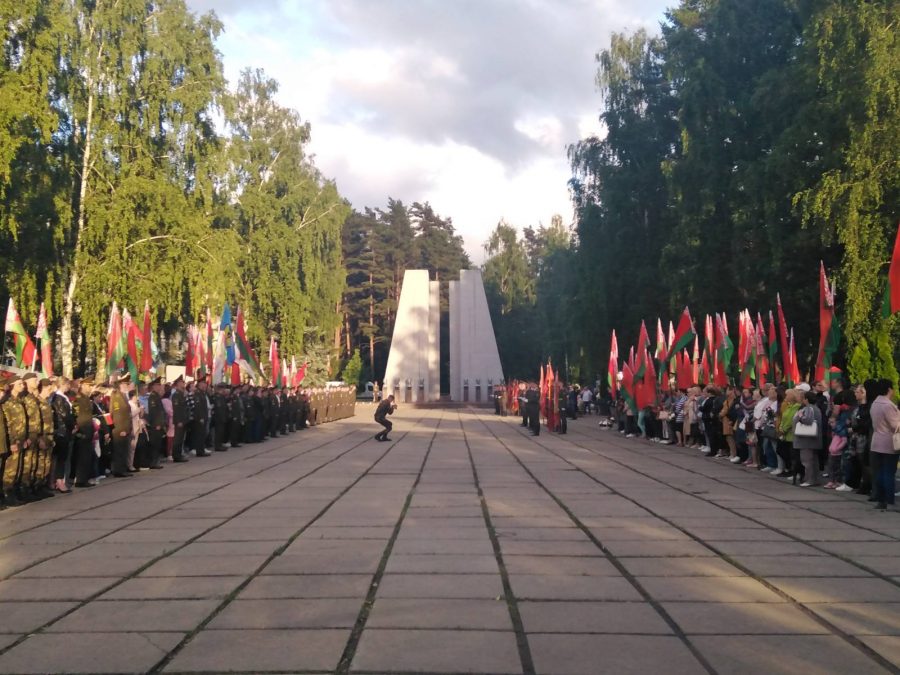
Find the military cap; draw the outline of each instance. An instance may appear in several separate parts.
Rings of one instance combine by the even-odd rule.
[[[93,374],[85,375],[81,378],[81,384],[86,384],[93,385],[95,382],[95,377]]]
[[[22,380],[22,378],[16,375],[12,375],[12,376],[5,380],[4,384],[9,385],[15,384],[16,383]]]
[[[28,372],[30,373],[26,373],[21,379],[24,381],[27,381],[33,379],[37,379],[37,374],[33,372]]]
[[[159,384],[161,384],[163,378],[159,377],[159,376],[147,382],[148,386],[153,386]]]
[[[173,382],[172,384],[176,384],[180,382],[184,382],[184,378],[185,379],[183,375],[179,375]]]
[[[48,378],[42,378],[39,383],[39,386],[42,388],[46,387],[52,384],[52,381]]]
[[[115,379],[117,384],[126,383],[130,382],[131,374],[129,373],[125,373]]]

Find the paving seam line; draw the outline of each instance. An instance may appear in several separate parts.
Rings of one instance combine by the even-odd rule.
[[[277,558],[298,538],[310,527],[323,516],[342,498],[377,466],[389,453],[392,449],[411,432],[406,431],[394,441],[354,480],[347,486],[341,489],[336,497],[331,500],[311,519],[298,530],[282,545],[266,558],[243,582],[224,598],[220,604],[157,663],[146,672],[150,673],[158,673],[170,663],[190,642],[197,635],[229,605],[271,562]],[[337,460],[373,439],[368,433],[365,439],[345,452],[314,470],[315,472]],[[270,495],[266,499],[292,486],[312,474],[308,474]],[[420,423],[424,419],[420,417],[414,424]]]
[[[632,503],[686,535],[696,542],[713,552],[720,558],[786,600],[792,605],[853,647],[892,673],[900,674],[900,669],[876,651],[854,636],[846,632],[817,614],[795,598],[729,556],[666,517],[656,513],[636,500],[614,489],[542,443],[534,442],[590,479],[616,495]],[[712,505],[713,503],[683,489],[672,486],[657,478],[633,468],[624,463],[567,439],[560,439],[633,472],[662,484],[669,488],[698,499]],[[493,435],[509,449],[505,442],[494,434],[485,421],[481,420]],[[745,517],[725,507],[721,507],[737,516]],[[593,540],[597,538],[589,534]]]
[[[524,675],[532,675],[536,672],[533,657],[527,635],[518,605],[518,599],[513,592],[508,572],[506,568],[499,540],[496,533],[483,491],[469,441],[461,418],[458,418],[480,503],[485,524],[487,528],[500,574],[507,607],[516,637],[517,646]]]
[[[357,618],[335,670],[336,675],[345,675],[349,672],[367,622],[373,606],[392,551],[399,534],[429,457],[437,434],[443,420],[443,413],[438,419],[412,486],[409,490],[400,513],[371,582]]]
[[[39,529],[50,523],[58,523],[82,514],[87,513],[92,510],[119,503],[128,499],[145,495],[159,489],[194,479],[220,469],[232,466],[241,462],[257,458],[284,447],[289,443],[285,440],[272,447],[266,448],[259,448],[256,453],[248,455],[243,454],[233,461],[217,466],[202,470],[200,472],[188,474],[179,478],[156,485],[100,504],[96,504],[82,510],[73,512],[59,518],[26,528],[6,535],[0,536],[0,542],[19,535]],[[328,441],[324,441],[317,446],[298,454],[297,457],[305,454],[337,440],[341,440],[355,432],[350,431],[334,439]],[[26,504],[14,510],[5,511],[10,514],[19,512],[23,509],[29,508],[30,504]],[[94,487],[102,489],[112,484],[121,484],[116,482],[106,484],[100,483]],[[118,531],[118,529],[109,533]],[[270,441],[275,439],[267,439]],[[277,464],[271,466],[277,466]]]
[[[46,629],[113,589],[136,577],[148,568],[202,537],[234,519],[273,496],[287,489],[360,447],[369,439],[368,435],[367,438],[323,463],[314,469],[276,491],[257,501],[248,505],[233,515],[187,540],[177,547],[154,558],[138,568],[128,575],[122,577],[112,584],[99,590],[83,600],[77,602],[74,607],[21,637],[14,642],[0,649],[0,657],[13,649],[30,637],[35,634],[43,633]],[[335,440],[344,439],[348,434]],[[221,489],[229,486],[223,486],[216,489]]]

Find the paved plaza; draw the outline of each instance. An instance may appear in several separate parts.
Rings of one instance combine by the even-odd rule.
[[[358,417],[178,465],[0,513],[0,672],[341,673],[866,673],[897,672],[900,665],[900,514],[874,512],[862,497],[801,488],[688,451],[631,440],[599,428],[594,417],[571,422],[568,435],[531,437],[515,420],[473,410],[399,410],[391,443],[374,442],[370,405],[358,406]]]

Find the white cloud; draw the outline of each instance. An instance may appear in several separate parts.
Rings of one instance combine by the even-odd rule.
[[[499,218],[519,226],[547,223],[557,212],[569,221],[567,145],[585,136],[605,132],[598,118],[600,101],[594,87],[595,53],[607,44],[611,30],[656,29],[669,0],[243,0],[188,0],[193,9],[219,11],[226,30],[219,43],[231,82],[244,67],[260,67],[280,82],[279,100],[312,124],[312,149],[321,172],[336,179],[340,191],[358,208],[385,205],[389,196],[407,202],[430,201],[438,213],[452,218],[475,262],[483,260],[482,245]]]

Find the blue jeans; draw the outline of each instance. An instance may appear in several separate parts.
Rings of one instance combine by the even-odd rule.
[[[762,439],[762,444],[766,466],[770,468],[776,468],[778,464],[777,457],[777,444],[775,439],[764,437]]]
[[[873,495],[875,495],[879,503],[893,505],[895,502],[895,476],[898,464],[898,456],[895,452],[890,454],[875,452],[870,452],[870,462],[873,468],[874,488]]]

